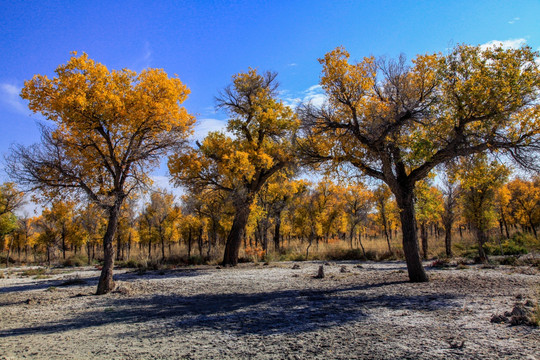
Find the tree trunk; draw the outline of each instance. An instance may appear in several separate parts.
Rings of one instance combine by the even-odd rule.
[[[478,228],[476,228],[476,235],[478,247],[479,254],[479,258],[480,262],[485,263],[487,263],[489,260],[487,255],[483,248],[483,246],[487,239],[487,237],[484,231]]]
[[[192,230],[190,225],[188,236],[188,264],[189,262],[191,257],[192,243]]]
[[[130,233],[128,240],[126,255],[126,260],[129,260],[131,255],[131,251],[132,243],[131,235]]]
[[[428,257],[428,233],[425,222],[422,222],[421,225],[421,239],[422,247],[423,259],[427,259]]]
[[[119,261],[120,261],[120,257],[121,241],[121,236],[120,231],[118,231],[116,236],[117,244],[117,249],[116,260]]]
[[[104,262],[97,289],[97,295],[106,294],[113,290],[115,285],[113,279],[114,253],[113,240],[117,228],[120,209],[123,199],[121,198],[117,198],[114,205],[109,209],[109,220],[103,241],[104,257]]]
[[[350,247],[352,250],[354,247],[353,240],[354,242],[354,233],[355,227],[352,223],[351,225],[351,228],[349,233],[349,237]]]
[[[9,266],[9,262],[11,253],[11,249],[13,241],[13,237],[10,237],[6,259],[6,268],[10,267]]]
[[[425,282],[429,281],[428,277],[422,265],[422,264],[419,252],[414,205],[413,198],[413,186],[409,187],[401,188],[399,193],[395,194],[398,205],[400,209],[400,215],[403,237],[403,249],[407,266],[409,278],[411,282]]]
[[[162,257],[162,262],[166,261],[165,260],[165,239],[162,232],[162,230],[160,227],[160,234]]]
[[[199,228],[197,242],[198,243],[199,255],[202,260],[203,258],[203,241],[202,237],[203,233],[203,228],[202,226]]]
[[[536,229],[530,217],[529,220],[530,226],[532,230],[536,240],[537,238],[538,240],[538,237]]]
[[[449,257],[449,258],[453,256],[452,251],[452,233],[451,235],[452,226],[448,224],[444,224],[445,232],[445,248],[447,257]]]
[[[273,236],[274,243],[274,247],[276,252],[279,252],[280,250],[280,232],[281,220],[281,216],[278,215],[275,219],[276,221],[274,232],[274,238]]]
[[[508,239],[510,239],[510,237],[507,223],[506,219],[503,214],[502,219],[502,220],[504,227],[507,240]]]
[[[238,256],[241,245],[241,239],[251,211],[250,206],[254,198],[250,197],[249,198],[236,204],[235,205],[235,215],[233,221],[232,227],[228,235],[222,264],[225,266],[236,266],[238,262]]]
[[[65,236],[66,238],[65,234],[65,231],[66,230],[62,229],[62,248],[63,258],[65,261],[66,257],[66,249]]]
[[[361,235],[362,234],[359,234],[357,239],[359,244],[361,248],[364,259],[368,260],[367,259],[366,252],[362,242]]]

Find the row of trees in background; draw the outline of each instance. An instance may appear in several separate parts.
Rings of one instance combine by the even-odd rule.
[[[538,54],[526,46],[519,49],[487,48],[459,45],[448,54],[418,55],[409,66],[403,57],[394,62],[370,57],[351,64],[346,49],[338,48],[319,59],[323,67],[321,82],[326,98],[324,105],[302,104],[294,111],[280,101],[276,74],[251,70],[233,76],[232,82],[217,98],[217,106],[229,114],[227,132],[212,132],[202,142],[191,145],[186,141],[195,120],[180,105],[190,91],[176,78],[170,78],[161,70],[149,69],[137,74],[129,70],[111,71],[82,54],[58,68],[53,79],[38,75],[26,83],[21,96],[29,101],[30,109],[41,113],[55,125],[51,128],[44,126],[42,144],[31,147],[15,147],[7,160],[9,171],[19,183],[38,191],[45,199],[56,199],[83,194],[106,213],[106,229],[103,237],[104,263],[97,293],[105,293],[113,289],[114,239],[118,231],[122,209],[127,200],[148,183],[148,171],[158,163],[159,157],[169,154],[169,169],[174,183],[188,189],[193,226],[187,226],[189,249],[192,240],[201,238],[202,218],[198,214],[206,213],[212,232],[207,241],[209,249],[217,243],[219,226],[227,229],[223,265],[235,265],[251,218],[263,213],[253,237],[267,246],[272,213],[280,213],[276,240],[289,224],[283,218],[292,199],[305,199],[294,216],[304,213],[303,221],[290,222],[309,244],[334,236],[355,235],[371,213],[364,197],[353,196],[347,212],[340,207],[342,195],[329,198],[334,204],[323,211],[321,204],[326,188],[292,185],[298,193],[276,195],[277,205],[272,209],[271,185],[283,190],[302,166],[330,174],[365,175],[387,185],[387,190],[379,190],[381,198],[391,193],[397,207],[402,239],[402,247],[411,281],[428,281],[422,265],[418,242],[417,219],[424,239],[436,205],[431,197],[436,195],[428,181],[436,168],[455,161],[461,169],[463,196],[473,205],[463,207],[474,226],[480,245],[485,241],[490,222],[487,215],[489,192],[481,184],[487,178],[492,185],[509,175],[488,157],[502,156],[528,168],[536,166],[536,155],[540,145],[539,103],[540,73],[536,59]],[[160,226],[149,225],[156,213],[149,210],[138,237],[153,237],[157,230],[163,256],[166,242],[174,237],[165,227],[175,217],[162,214]],[[385,234],[390,238],[393,224],[390,211],[383,221]],[[385,213],[391,206],[374,199],[374,203]],[[225,214],[231,214],[230,227],[219,221]],[[483,167],[489,175],[466,173]],[[205,209],[207,198],[215,199],[217,203]],[[356,184],[358,195],[362,195],[366,187]],[[446,217],[444,223],[451,223],[454,215]],[[423,241],[423,248],[427,254],[427,241]],[[459,164],[468,161],[477,166]]]
[[[253,202],[243,238],[244,253],[258,255],[285,252],[291,243],[303,245],[306,259],[313,245],[341,242],[351,249],[359,249],[366,257],[365,240],[374,239],[386,242],[387,252],[392,254],[400,232],[398,207],[389,189],[383,185],[371,189],[360,183],[344,185],[325,180],[318,183],[281,178],[279,182],[270,182],[263,187]],[[442,179],[436,186],[433,181],[422,182],[417,188],[415,205],[423,258],[430,258],[429,245],[434,239],[445,244],[445,256],[453,256],[452,235],[472,232],[477,242],[481,260],[488,260],[483,248],[489,237],[500,239],[508,238],[517,230],[527,232],[536,237],[540,221],[540,178],[525,180],[518,178],[508,181],[508,170],[500,164],[487,162],[484,156],[469,159],[460,164],[459,178],[441,174]],[[183,258],[187,263],[194,255],[199,259],[209,259],[216,256],[215,249],[223,249],[234,220],[235,212],[233,200],[227,192],[213,191],[186,194],[180,200],[163,189],[150,193],[148,202],[141,207],[134,200],[128,201],[121,209],[118,227],[114,240],[117,260],[128,260],[135,248],[138,254],[150,259]],[[14,217],[13,212],[21,203],[22,195],[10,184],[3,184],[2,195],[4,212],[0,226],[3,248],[8,250],[7,256],[16,253],[20,261],[32,261],[38,259],[49,262],[84,253],[90,262],[100,256],[107,220],[103,211],[91,203],[82,204],[69,201],[55,201],[37,217]]]

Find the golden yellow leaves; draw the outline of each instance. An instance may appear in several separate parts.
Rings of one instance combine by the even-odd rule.
[[[354,64],[349,64],[349,54],[343,47],[339,47],[328,53],[319,61],[323,66],[323,72],[320,84],[329,96],[329,100],[332,105],[338,107],[345,105],[359,106],[364,97],[371,92],[376,80],[376,69],[374,57],[366,57],[362,62]]]
[[[198,149],[190,151],[189,162],[184,155],[178,154],[169,158],[169,169],[176,181],[187,185],[206,186],[237,191],[247,188],[258,189],[267,178],[267,174],[276,172],[287,163],[293,161],[295,156],[292,141],[292,135],[299,126],[299,120],[291,109],[276,98],[277,86],[274,82],[276,74],[268,72],[260,75],[255,69],[250,69],[245,73],[240,73],[233,76],[231,85],[222,92],[218,98],[218,107],[225,109],[231,117],[226,127],[232,137],[221,132],[212,132],[204,140]]]
[[[151,126],[155,132],[170,131],[172,127],[179,127],[186,131],[193,125],[194,119],[180,105],[187,97],[189,90],[176,76],[171,78],[161,69],[147,69],[138,74],[130,70],[110,71],[103,65],[88,58],[87,53],[77,57],[72,57],[67,64],[59,66],[56,70],[56,77],[51,80],[45,76],[37,75],[25,84],[20,96],[29,101],[30,110],[40,112],[49,119],[66,126],[63,131],[68,129],[78,136],[98,126],[102,126],[112,131],[125,133],[143,126]]]

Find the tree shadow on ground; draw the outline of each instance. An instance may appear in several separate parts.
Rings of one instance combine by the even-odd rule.
[[[173,269],[175,270],[155,271],[148,271],[143,273],[136,270],[132,270],[121,273],[114,273],[114,281],[125,281],[127,282],[140,279],[158,279],[176,278],[198,276],[210,273],[204,269]],[[69,280],[73,278],[77,278],[76,275],[67,274],[62,277],[63,278],[43,280],[37,280],[33,282],[0,287],[0,295],[8,293],[19,293],[27,291],[42,290],[52,287],[58,287],[74,285],[77,284],[69,284]],[[79,278],[87,285],[97,286],[99,275],[98,276],[86,277]]]
[[[372,315],[375,309],[433,311],[460,306],[454,296],[449,294],[436,294],[407,296],[403,295],[368,294],[362,291],[379,287],[394,286],[405,282],[385,282],[372,284],[328,290],[288,290],[247,294],[206,294],[191,296],[169,295],[158,295],[147,298],[118,298],[108,301],[105,309],[97,309],[63,321],[51,322],[42,326],[22,327],[14,329],[0,330],[0,338],[34,334],[50,334],[111,324],[124,324],[135,327],[150,322],[156,322],[149,331],[148,326],[144,327],[145,336],[152,337],[172,331],[188,331],[207,330],[232,332],[240,335],[253,334],[260,335],[283,334],[297,334],[323,328],[329,328],[364,319]],[[132,332],[141,337],[140,328]],[[124,332],[117,336],[130,336]]]

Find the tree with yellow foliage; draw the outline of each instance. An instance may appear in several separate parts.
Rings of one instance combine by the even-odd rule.
[[[230,116],[227,128],[232,137],[222,132],[211,132],[198,147],[177,153],[169,158],[169,171],[178,185],[184,185],[197,189],[209,188],[230,193],[235,210],[232,226],[227,238],[223,265],[237,265],[242,236],[245,229],[255,197],[265,183],[275,174],[295,162],[295,154],[292,142],[292,136],[299,124],[292,110],[277,99],[278,89],[275,73],[268,72],[261,74],[251,68],[248,72],[234,75],[231,84],[217,98],[217,108],[225,109]]]
[[[14,211],[20,208],[24,202],[24,193],[20,191],[14,183],[7,182],[0,185],[0,251],[3,251],[5,246],[5,237],[17,229],[17,218],[14,213]],[[7,243],[6,267],[9,266],[9,261],[13,240],[13,236],[8,244]]]
[[[459,206],[459,199],[461,195],[461,188],[456,178],[456,173],[457,169],[455,165],[450,163],[445,165],[444,173],[442,175],[440,190],[443,196],[443,209],[441,217],[443,227],[445,231],[445,252],[447,257],[453,257],[452,246],[452,229],[456,220],[458,219],[460,207]]]
[[[363,224],[367,224],[368,214],[372,211],[373,205],[373,193],[368,189],[362,183],[358,182],[359,183],[352,184],[346,187],[343,195],[344,207],[344,211],[347,216],[349,231],[349,240],[351,249],[353,249],[356,230]],[[366,255],[364,247],[362,243],[360,233],[358,236],[358,244],[361,246],[364,256]]]
[[[320,108],[307,103],[300,111],[305,136],[298,142],[307,161],[335,165],[349,165],[366,175],[381,180],[389,186],[398,204],[403,235],[403,248],[411,282],[429,281],[419,255],[414,204],[414,190],[417,182],[425,178],[435,167],[456,157],[493,150],[498,150],[525,166],[531,165],[531,150],[540,150],[540,107],[538,100],[540,85],[540,72],[536,61],[538,54],[527,47],[516,49],[491,48],[485,49],[473,46],[459,45],[448,54],[418,55],[409,66],[403,57],[396,61],[376,60],[371,56],[358,63],[349,63],[349,54],[342,46],[330,52],[320,59],[323,69],[320,83],[327,96],[327,102]]]
[[[513,214],[517,221],[523,226],[530,229],[536,238],[538,238],[537,230],[536,229],[540,224],[540,178],[536,177],[533,181],[528,181],[518,178],[515,179],[506,185],[511,199],[510,201]]]
[[[41,192],[46,198],[64,197],[69,193],[75,196],[83,194],[106,211],[108,220],[107,227],[103,240],[104,254],[104,263],[96,294],[105,294],[114,289],[113,275],[114,255],[113,239],[117,228],[119,213],[124,200],[140,185],[149,183],[148,171],[159,164],[159,158],[183,144],[195,120],[181,105],[190,91],[177,77],[169,77],[162,69],[145,69],[138,74],[128,69],[110,71],[107,67],[91,59],[85,54],[78,56],[74,54],[67,63],[58,67],[54,78],[38,75],[26,82],[21,94],[22,98],[28,100],[30,109],[41,114],[53,123],[53,127],[42,126],[42,143],[30,147],[14,146],[8,160],[8,170],[20,184]]]
[[[457,177],[460,181],[463,192],[462,198],[464,211],[464,215],[472,225],[476,233],[476,237],[479,253],[479,260],[483,262],[488,262],[488,257],[482,246],[488,241],[488,230],[493,227],[496,219],[495,204],[495,198],[496,190],[502,186],[506,181],[510,172],[506,166],[494,160],[491,162],[485,154],[479,154],[463,158],[459,165],[459,172]]]
[[[155,233],[156,236],[161,245],[162,262],[165,260],[165,250],[166,242],[169,246],[169,253],[171,242],[178,240],[179,235],[177,229],[179,219],[181,215],[180,207],[175,202],[175,196],[170,192],[165,189],[158,189],[150,194],[150,200],[146,205],[143,211],[143,216],[148,222],[149,231]]]
[[[28,261],[28,251],[34,244],[36,236],[35,226],[34,225],[36,218],[31,218],[26,215],[18,218],[18,225],[12,236],[13,236],[13,245],[18,249],[19,261],[21,258],[21,249],[23,249],[25,254],[25,261]]]
[[[373,192],[373,198],[376,212],[372,218],[379,226],[381,226],[386,239],[389,253],[392,253],[392,249],[390,239],[391,239],[392,229],[391,224],[394,219],[396,210],[395,201],[389,188],[384,184],[380,184]]]
[[[92,202],[88,202],[85,206],[80,206],[77,210],[77,221],[83,240],[83,242],[86,246],[88,261],[89,266],[94,259],[96,247],[103,238],[106,229],[107,223],[106,215],[104,210],[96,204]]]
[[[444,210],[443,203],[443,198],[441,192],[435,187],[430,185],[430,183],[426,179],[418,182],[415,191],[416,195],[415,204],[415,209],[420,227],[422,250],[423,259],[428,259],[428,226],[436,224],[440,222]]]

